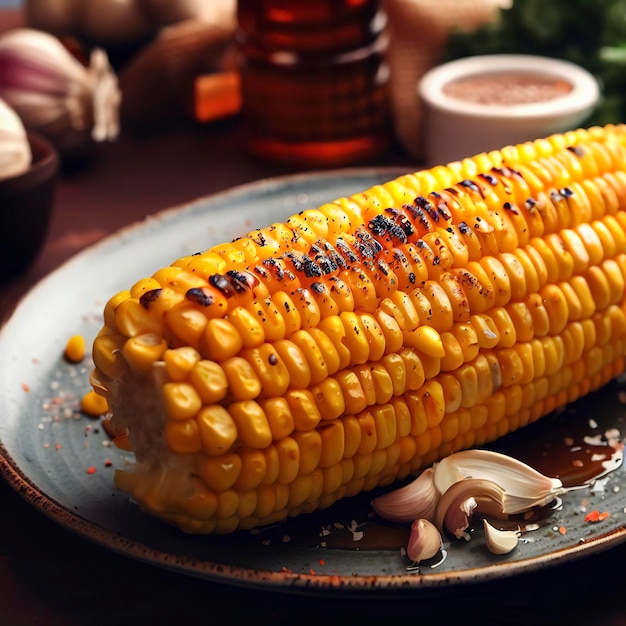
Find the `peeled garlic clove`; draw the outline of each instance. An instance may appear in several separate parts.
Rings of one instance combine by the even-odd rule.
[[[477,500],[484,501],[490,501],[496,503],[502,512],[502,502],[505,494],[502,488],[497,484],[487,480],[469,478],[455,483],[443,493],[437,505],[435,516],[435,524],[439,530],[449,532],[457,538],[469,539],[465,531],[469,525],[471,517],[478,504]]]
[[[496,483],[501,487],[505,494],[503,502],[506,513],[511,514],[522,512],[536,506],[543,506],[564,490],[562,482],[558,479],[545,476],[530,466],[509,456],[492,451],[477,449],[473,449],[455,453],[441,460],[434,468],[433,480],[437,489],[443,494],[452,484],[467,478],[483,479]]]
[[[407,546],[407,554],[410,559],[417,563],[434,557],[442,549],[443,543],[440,533],[433,523],[425,519],[417,519],[412,523],[411,528],[410,535]]]
[[[500,555],[509,553],[517,546],[519,539],[519,531],[503,530],[497,529],[484,519],[483,522],[486,544],[491,553]]]
[[[408,523],[421,518],[433,521],[436,505],[439,495],[433,483],[433,467],[424,470],[415,480],[400,488],[373,499],[371,504],[375,512],[383,518],[389,521],[399,523]]]
[[[25,129],[21,120],[15,111],[0,98],[0,179],[12,178],[21,174],[28,170],[32,161],[32,154]]]

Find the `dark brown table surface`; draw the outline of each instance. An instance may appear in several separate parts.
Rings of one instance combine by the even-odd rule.
[[[584,624],[604,626],[626,624],[626,545],[570,563],[494,582],[467,585],[419,593],[410,598],[379,600],[375,595],[357,601],[330,597],[323,598],[233,587],[192,578],[139,562],[96,545],[49,520],[0,479],[0,626],[110,624],[297,624],[321,623],[340,624],[442,624]],[[44,249],[32,267],[8,283],[0,284],[0,319],[7,318],[18,299],[38,281],[85,246],[126,225],[158,211],[250,181],[295,172],[246,157],[237,118],[204,126],[184,122],[167,125],[152,134],[140,136],[124,131],[116,143],[100,146],[95,159],[87,167],[61,174],[51,227]],[[379,158],[376,165],[406,165],[407,171],[418,165],[396,150]],[[20,23],[14,12],[0,14],[0,25]]]

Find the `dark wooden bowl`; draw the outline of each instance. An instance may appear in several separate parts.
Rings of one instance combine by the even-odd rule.
[[[53,206],[60,159],[57,151],[48,140],[36,133],[29,132],[28,137],[33,157],[32,165],[26,172],[8,179],[0,180],[0,281],[5,280],[24,270],[36,259],[42,248],[48,232]]]

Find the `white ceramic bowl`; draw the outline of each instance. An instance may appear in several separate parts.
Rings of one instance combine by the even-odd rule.
[[[574,129],[584,122],[598,104],[600,92],[596,79],[584,69],[570,62],[538,56],[497,54],[468,57],[436,66],[424,75],[418,84],[418,94],[424,106],[424,151],[427,165],[444,164],[480,153]],[[563,79],[571,84],[571,90],[565,95],[549,100],[518,104],[483,103],[461,100],[444,92],[444,87],[452,81],[468,77],[503,72],[514,72]]]

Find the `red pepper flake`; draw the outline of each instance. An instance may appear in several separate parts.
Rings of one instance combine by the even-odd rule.
[[[111,459],[107,458],[104,461],[105,468],[106,467],[111,467],[113,463],[112,463]]]
[[[323,559],[319,559],[319,564],[320,566],[324,566],[325,564],[325,560]]]
[[[316,574],[316,572],[312,567],[309,571],[309,572],[311,576],[315,576]]]
[[[21,383],[21,387],[24,392],[29,392],[30,390],[30,389],[29,385],[25,383]]]
[[[91,466],[85,471],[90,475],[95,474],[97,470],[95,466]]]
[[[562,526],[560,526],[558,530],[558,531],[561,535],[565,535],[567,532],[567,531],[566,527]]]
[[[597,510],[593,510],[586,514],[585,519],[586,523],[597,523],[602,521],[610,517],[610,513],[606,511],[602,512],[602,513]]]
[[[55,450],[57,451],[61,449],[62,445],[61,447],[61,444],[56,444],[55,446]]]

